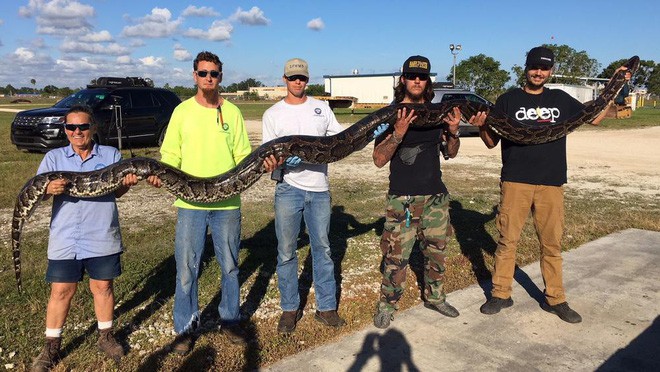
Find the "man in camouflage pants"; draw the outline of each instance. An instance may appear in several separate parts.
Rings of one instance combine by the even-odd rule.
[[[440,155],[443,148],[446,158],[455,158],[460,145],[458,128],[461,116],[457,107],[444,118],[447,126],[443,128],[408,128],[416,118],[414,110],[403,108],[398,111],[394,131],[383,138],[377,138],[373,154],[374,163],[379,168],[390,162],[390,181],[387,199],[386,219],[380,245],[383,253],[383,274],[380,297],[374,318],[374,325],[379,328],[389,327],[397,302],[403,293],[408,263],[415,242],[419,240],[422,253],[425,257],[424,292],[425,306],[446,316],[456,317],[460,314],[455,308],[446,302],[443,287],[446,242],[449,225],[449,194],[441,178]],[[434,95],[430,77],[430,61],[423,56],[412,56],[405,61],[395,93],[395,103],[421,103],[430,102]]]

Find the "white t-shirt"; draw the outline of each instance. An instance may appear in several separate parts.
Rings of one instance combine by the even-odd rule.
[[[293,135],[327,136],[337,134],[344,129],[338,122],[327,102],[315,99],[311,97],[306,97],[306,101],[301,104],[288,104],[283,99],[265,111],[263,118],[262,143],[284,136]],[[318,192],[330,190],[327,173],[327,164],[312,164],[302,163],[294,168],[287,168],[284,177],[284,181],[293,186],[308,191]]]

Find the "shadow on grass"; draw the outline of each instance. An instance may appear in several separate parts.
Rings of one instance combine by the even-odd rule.
[[[379,358],[381,371],[400,371],[404,370],[411,371],[420,371],[413,361],[411,348],[403,333],[395,329],[390,328],[385,333],[381,335],[375,332],[367,334],[364,339],[361,350],[355,357],[353,364],[348,368],[347,372],[358,372],[364,370],[367,364],[371,358],[375,357]]]
[[[341,299],[342,287],[342,263],[346,254],[348,243],[348,239],[364,234],[372,230],[378,235],[382,234],[383,227],[385,218],[381,218],[374,222],[369,224],[364,224],[359,221],[352,215],[346,212],[344,206],[340,205],[334,205],[332,210],[329,237],[330,243],[331,255],[334,265],[334,272],[337,290],[336,293],[336,299],[338,307]],[[299,288],[301,303],[300,308],[302,309],[306,306],[311,287],[313,283],[313,265],[311,252],[311,248],[304,262],[302,271],[299,278]]]
[[[471,264],[474,275],[486,296],[490,296],[492,285],[492,276],[485,263],[484,258],[484,253],[493,256],[497,246],[496,242],[486,229],[485,225],[496,217],[497,211],[497,205],[493,206],[492,211],[486,214],[463,208],[463,206],[459,201],[453,200],[450,203],[450,217],[455,236],[459,244],[462,254],[468,259]]]
[[[173,296],[174,290],[174,277],[172,274],[176,272],[173,254],[163,261],[145,276],[145,280],[138,282],[130,289],[125,293],[135,293],[131,298],[115,309],[114,313],[115,319],[122,314],[131,312],[136,308],[142,305],[152,297],[154,297],[153,301],[140,310],[122,327],[115,329],[115,335],[126,351],[127,349],[127,342],[125,341],[131,331],[138,329],[143,322],[154,314]],[[96,324],[91,324],[84,332],[73,339],[64,347],[61,357],[64,358],[84,343],[85,339],[95,334]]]

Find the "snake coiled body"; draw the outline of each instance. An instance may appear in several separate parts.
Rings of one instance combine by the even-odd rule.
[[[390,123],[390,133],[396,120],[398,108],[404,107],[415,109],[416,120],[410,125],[417,128],[442,126],[444,116],[457,105],[467,119],[479,111],[491,111],[485,122],[500,136],[522,144],[533,144],[551,141],[566,135],[583,123],[592,121],[617,94],[625,82],[622,72],[618,72],[598,98],[590,103],[580,112],[566,121],[546,126],[530,126],[509,117],[490,106],[468,101],[454,101],[435,104],[402,104],[387,106],[372,113],[336,135],[324,137],[306,136],[288,136],[278,138],[263,144],[228,172],[209,178],[195,177],[154,159],[137,157],[121,161],[100,170],[89,172],[51,172],[40,174],[28,180],[19,193],[12,218],[12,254],[17,286],[20,292],[22,287],[21,276],[20,242],[23,225],[44,197],[48,183],[56,179],[67,179],[68,183],[65,193],[71,196],[82,198],[92,198],[112,193],[121,187],[124,176],[132,173],[143,179],[153,175],[159,177],[164,188],[177,197],[189,202],[206,203],[221,201],[241,193],[255,183],[264,172],[264,160],[271,155],[279,157],[299,156],[304,162],[317,164],[335,162],[365,147],[373,138],[376,128],[382,123]],[[634,71],[639,65],[639,58],[633,57],[628,62],[628,67]]]

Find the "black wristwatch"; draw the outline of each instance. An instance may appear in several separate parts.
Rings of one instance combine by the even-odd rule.
[[[459,138],[460,136],[460,128],[455,132],[457,133],[453,134],[449,131],[447,131],[448,135],[454,138]]]

